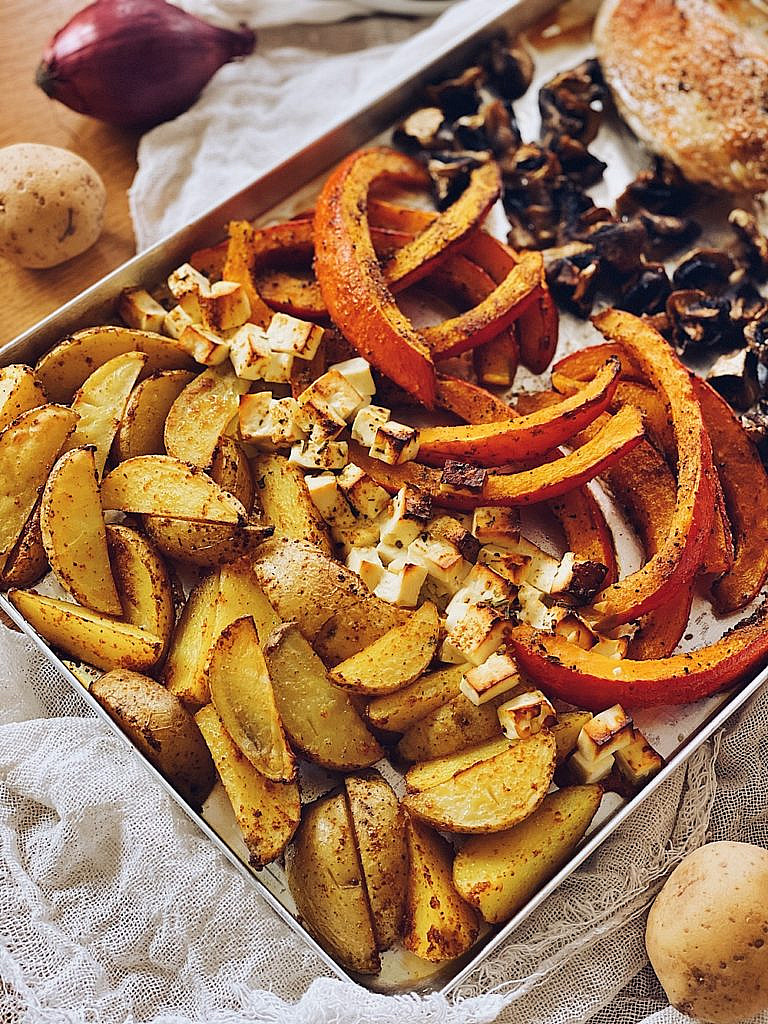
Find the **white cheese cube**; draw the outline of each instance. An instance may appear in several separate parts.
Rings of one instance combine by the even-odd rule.
[[[367,399],[367,405],[375,393],[376,389],[371,372],[370,364],[361,357],[356,357],[331,365],[328,369],[339,373],[350,383],[360,395]]]
[[[405,549],[402,545],[398,547],[397,544],[391,544],[380,542],[376,546],[376,550],[383,564],[387,566],[393,561],[401,556]]]
[[[361,515],[367,518],[375,518],[383,512],[390,500],[388,492],[381,487],[357,465],[349,463],[338,477],[338,484],[352,507]]]
[[[469,572],[471,567],[456,547],[447,541],[427,533],[419,535],[408,546],[408,556],[411,561],[424,567],[429,575],[440,582],[450,591],[456,591]]]
[[[518,511],[510,508],[481,506],[475,509],[473,513],[471,531],[482,545],[497,545],[502,548],[506,544],[514,544],[520,540],[520,519]]]
[[[592,762],[609,754],[614,754],[631,743],[633,739],[633,721],[621,705],[617,704],[596,715],[582,728],[577,741],[577,749],[585,760]]]
[[[367,448],[372,447],[378,428],[389,422],[390,410],[383,407],[372,405],[365,405],[355,416],[352,426],[352,438]]]
[[[272,392],[261,392],[241,396],[239,401],[238,418],[240,435],[243,440],[260,446],[266,445],[268,451],[271,444],[272,424],[270,413],[272,398]]]
[[[521,681],[515,661],[509,654],[494,653],[484,663],[468,671],[462,678],[460,682],[460,689],[472,703],[479,705],[488,701],[503,693],[508,691],[519,685]]]
[[[589,650],[593,648],[598,639],[597,635],[588,623],[573,611],[569,611],[557,625],[555,629],[556,633],[585,650]]]
[[[373,442],[369,450],[370,456],[391,465],[398,465],[414,459],[418,453],[419,447],[419,430],[391,420],[376,430]]]
[[[328,370],[314,381],[300,396],[301,404],[311,404],[321,409],[326,410],[344,422],[354,414],[359,407],[363,397],[342,375],[335,370]]]
[[[314,504],[323,518],[328,522],[328,516],[332,514],[338,498],[337,478],[333,473],[327,472],[316,476],[305,476],[305,483]]]
[[[601,638],[593,645],[591,649],[594,653],[619,660],[627,656],[629,641],[627,637],[620,637],[615,639],[605,638]]]
[[[535,628],[550,631],[554,630],[558,623],[569,615],[570,610],[558,605],[549,606],[542,601],[542,592],[528,583],[521,583],[517,590],[517,602],[519,606],[519,613],[522,620]]]
[[[486,605],[472,605],[458,624],[450,630],[443,645],[442,658],[456,664],[457,654],[463,655],[463,660],[479,666],[488,659],[504,642],[508,624],[506,618],[494,609]]]
[[[426,572],[422,567],[407,563],[397,574],[384,569],[384,574],[374,590],[375,595],[390,603],[399,607],[415,607],[418,601],[421,587],[426,577]]]
[[[581,784],[590,784],[602,781],[610,774],[613,768],[615,759],[611,753],[593,760],[584,757],[581,751],[577,750],[566,760],[569,773],[574,780]]]
[[[348,446],[346,442],[325,441],[318,443],[311,440],[293,444],[288,461],[305,469],[330,470],[341,470],[348,461]]]
[[[643,734],[637,729],[633,729],[631,742],[615,752],[615,763],[622,775],[634,786],[640,785],[657,774],[664,765],[664,759],[651,745]]]
[[[347,567],[359,575],[369,590],[374,591],[386,572],[375,548],[368,547],[352,547],[347,555],[346,562]]]
[[[240,283],[228,281],[218,281],[211,286],[209,291],[199,293],[197,299],[203,324],[211,330],[220,331],[232,330],[245,324],[251,314],[250,300],[244,288]]]
[[[167,279],[168,288],[178,303],[193,321],[200,322],[202,318],[199,297],[210,292],[210,283],[208,278],[186,262],[176,269]]]
[[[390,515],[381,517],[380,525],[380,540],[386,545],[393,545],[401,549],[408,547],[423,531],[432,514],[432,503],[430,497],[415,489],[406,485],[392,498],[392,511]]]
[[[450,543],[458,549],[464,559],[471,563],[476,563],[480,547],[479,542],[465,527],[459,519],[448,515],[440,515],[430,521],[428,527],[429,533]]]
[[[524,581],[528,563],[526,557],[518,553],[496,545],[486,545],[479,550],[477,562],[488,567],[512,584],[519,585]]]
[[[556,711],[546,696],[539,690],[530,690],[513,697],[498,708],[498,718],[505,736],[512,740],[528,738],[555,724],[557,720]]]
[[[297,441],[304,439],[305,435],[298,423],[298,403],[291,396],[276,400],[273,400],[270,406],[270,417],[272,421],[272,431],[271,440],[278,447],[286,447]]]
[[[310,360],[314,358],[324,333],[324,329],[317,325],[280,312],[274,314],[267,328],[267,335],[270,346],[273,350],[292,354],[296,357],[305,360]]]
[[[163,329],[164,333],[173,338],[178,340],[186,328],[194,324],[193,319],[185,311],[182,307],[177,305],[170,310],[165,316],[163,322]]]
[[[178,346],[200,364],[208,366],[220,365],[229,358],[229,346],[218,335],[198,324],[188,324],[182,331],[177,341]]]
[[[243,324],[230,339],[230,357],[237,376],[247,380],[262,380],[275,383],[285,383],[290,380],[293,358],[290,354],[274,352],[270,349],[263,329],[256,324]]]
[[[167,311],[145,290],[140,288],[127,288],[122,291],[118,303],[118,314],[128,326],[142,331],[162,332]]]

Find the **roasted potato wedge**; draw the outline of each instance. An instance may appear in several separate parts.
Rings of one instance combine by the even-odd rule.
[[[302,921],[324,949],[349,970],[363,974],[376,974],[381,968],[351,823],[344,794],[338,793],[322,798],[305,808],[287,864],[288,883]]]
[[[60,585],[81,604],[102,614],[121,617],[123,613],[108,555],[105,523],[100,501],[95,446],[74,448],[59,458],[50,475],[43,492],[40,509],[41,535],[47,558]]]
[[[331,673],[331,679],[335,684],[358,694],[373,696],[392,693],[411,683],[425,671],[435,654],[440,632],[439,620],[437,610],[431,602],[424,602],[403,624],[394,627],[361,651],[337,665]]]
[[[550,728],[555,739],[557,751],[557,764],[563,763],[568,756],[575,749],[579,733],[583,727],[592,717],[592,712],[575,710],[568,712],[561,712],[558,716],[558,721]]]
[[[226,730],[240,750],[265,777],[275,782],[290,782],[296,778],[296,760],[286,741],[266,663],[261,648],[253,619],[243,616],[224,628],[216,640],[210,653],[206,669],[212,702]]]
[[[194,720],[178,699],[159,683],[141,674],[125,670],[111,670],[90,685],[90,691],[114,721],[118,723],[133,743],[193,808],[199,810],[213,787],[216,776],[210,753]]]
[[[478,706],[469,701],[463,694],[458,695],[440,706],[418,721],[404,734],[397,747],[397,753],[404,760],[410,762],[428,761],[446,756],[501,735],[502,731],[498,719],[497,708],[506,698],[506,694]]]
[[[480,911],[485,920],[492,923],[500,923],[511,918],[567,861],[584,835],[600,804],[603,790],[598,784],[564,788],[546,796],[540,806],[531,816],[507,832],[471,837],[456,856],[453,867],[453,881],[463,897]]]
[[[248,560],[242,560],[222,567],[219,576],[219,589],[216,606],[216,631],[218,635],[231,623],[243,615],[250,616],[256,628],[260,644],[264,647],[273,631],[281,625],[280,620],[259,586]]]
[[[130,351],[143,351],[147,356],[144,372],[148,374],[167,369],[194,370],[197,364],[170,339],[153,333],[116,326],[101,326],[82,330],[66,337],[40,359],[36,367],[36,372],[51,402],[69,403],[75,393],[96,368],[117,356]]]
[[[151,515],[172,516],[179,519],[241,525],[244,521],[246,513],[242,504],[199,469],[170,456],[140,456],[121,463],[103,479],[101,489],[102,508]]]
[[[457,771],[451,778],[426,790],[406,796],[403,803],[409,814],[446,831],[465,833],[497,832],[510,828],[530,815],[541,803],[551,783],[556,761],[556,744],[550,732],[542,731],[489,758]]]
[[[219,593],[219,571],[214,571],[193,588],[184,607],[173,634],[163,669],[162,678],[165,686],[182,700],[184,704],[195,710],[207,704],[210,698],[206,667],[210,649],[217,635],[217,600]]]
[[[365,881],[378,950],[387,950],[398,940],[404,912],[407,877],[407,856],[403,813],[392,787],[375,770],[345,777],[344,782],[351,821]]]
[[[204,469],[210,466],[218,442],[238,413],[240,396],[248,392],[251,382],[236,377],[232,364],[228,361],[219,366],[209,367],[191,381],[181,392],[171,407],[165,421],[164,433],[165,449],[168,454]]]
[[[110,563],[123,611],[123,617],[125,621],[161,639],[165,650],[169,644],[175,622],[175,605],[172,583],[165,564],[157,551],[148,539],[134,530],[122,525],[111,525],[106,527],[106,537]]]
[[[403,942],[406,948],[421,958],[433,962],[439,962],[457,957],[468,951],[476,940],[479,930],[479,924],[476,913],[461,897],[455,888],[452,877],[453,852],[448,842],[428,826],[406,815],[405,827],[409,862]]]
[[[263,511],[265,521],[275,527],[275,539],[305,542],[317,547],[329,558],[333,553],[328,528],[312,501],[301,470],[281,455],[262,454],[255,457],[252,462],[252,470],[256,488],[256,495]]]
[[[153,668],[163,654],[163,641],[128,623],[122,622],[78,606],[70,602],[40,595],[33,591],[11,590],[8,595],[13,604],[32,626],[47,642],[70,656],[107,671],[116,668],[145,672]]]
[[[255,484],[248,459],[240,443],[230,437],[222,436],[219,440],[214,451],[210,471],[210,475],[222,488],[235,496],[243,505],[249,514],[253,511],[255,496]]]
[[[0,368],[0,431],[4,429],[15,419],[24,412],[47,403],[46,391],[36,374],[30,367],[23,364],[15,364]]]
[[[403,733],[417,722],[458,695],[460,680],[470,665],[464,664],[442,668],[422,676],[409,685],[394,693],[374,698],[369,703],[366,710],[366,716],[371,725],[387,732]]]
[[[164,443],[164,426],[170,408],[183,389],[194,379],[195,374],[186,370],[164,370],[149,376],[135,387],[127,401],[115,440],[116,458],[121,461],[141,455],[166,454]]]
[[[503,735],[450,755],[414,765],[406,772],[405,781],[408,792],[420,792],[452,779],[457,773],[478,763],[492,758],[511,747],[511,742]]]
[[[367,729],[347,695],[331,684],[325,667],[295,623],[287,623],[273,633],[265,649],[265,656],[281,720],[291,745],[312,761],[332,770],[354,769],[371,766],[383,755],[382,749]]]
[[[47,572],[49,568],[47,556],[43,545],[40,527],[40,506],[38,502],[23,528],[16,542],[8,554],[5,566],[0,577],[0,587],[6,588],[15,587],[27,587],[39,581]]]
[[[61,450],[75,427],[77,420],[75,413],[59,405],[43,405],[23,413],[0,433],[0,561],[4,565],[8,554],[24,528],[43,490],[50,472]]]
[[[282,853],[299,825],[301,810],[299,790],[297,783],[275,783],[264,777],[239,750],[226,731],[212,705],[208,705],[197,712],[195,719],[209,749],[240,828],[253,865],[259,867],[277,859]]]

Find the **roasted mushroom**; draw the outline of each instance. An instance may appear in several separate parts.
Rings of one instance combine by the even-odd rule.
[[[659,255],[670,253],[681,246],[694,240],[701,232],[701,225],[691,217],[680,217],[667,214],[659,214],[643,209],[637,210],[637,216],[645,228],[654,251]]]
[[[721,355],[716,361],[707,375],[707,380],[729,403],[734,409],[747,411],[760,397],[761,390],[758,378],[757,357],[751,349],[743,348]]]
[[[484,73],[482,68],[475,66],[466,69],[458,76],[427,87],[427,94],[434,105],[440,107],[449,121],[453,122],[459,118],[476,113],[480,104],[479,86],[483,83]]]
[[[581,236],[582,240],[594,246],[600,258],[606,266],[622,275],[630,274],[636,271],[639,265],[647,243],[647,235],[644,227],[638,218],[626,221],[599,223],[593,225]]]
[[[504,99],[512,101],[522,96],[527,90],[532,80],[534,72],[534,63],[528,51],[518,42],[510,42],[504,39],[493,39],[484,61],[491,87]]]
[[[409,152],[417,152],[422,150],[443,149],[452,142],[450,133],[445,127],[445,117],[441,108],[432,106],[417,110],[404,119],[395,129],[393,135],[394,143]]]
[[[681,353],[691,346],[698,348],[708,348],[727,345],[733,340],[733,327],[730,315],[730,302],[726,299],[707,296],[702,290],[673,290],[667,301],[666,310],[672,326],[673,343]]]
[[[768,366],[768,315],[763,315],[762,317],[751,322],[744,328],[743,335],[748,349],[753,352],[758,361],[762,364]]]
[[[663,311],[671,291],[671,285],[665,267],[657,263],[647,263],[642,265],[629,279],[622,284],[616,304],[620,308],[637,315],[647,314],[652,315]]]
[[[741,422],[750,439],[756,447],[760,456],[764,463],[768,462],[768,399],[759,399],[755,408],[741,416]]]
[[[558,74],[540,89],[538,102],[542,120],[542,137],[545,141],[551,136],[567,135],[587,145],[595,138],[600,124],[607,94],[598,62],[594,59],[589,59],[572,69]]]
[[[676,167],[664,158],[656,157],[652,168],[639,173],[618,198],[616,204],[617,213],[623,216],[630,215],[640,209],[644,209],[656,214],[677,216],[686,211],[695,197],[695,189],[682,176]]]
[[[768,302],[751,282],[747,281],[738,287],[731,301],[731,318],[737,331],[745,332],[748,326],[768,315]]]
[[[701,248],[688,253],[678,265],[673,274],[673,284],[676,290],[700,289],[710,294],[719,294],[728,287],[730,275],[735,271],[735,265],[731,257],[724,251],[710,248]]]
[[[585,319],[592,311],[600,277],[601,265],[595,247],[579,241],[545,251],[546,280],[557,303],[575,315]]]
[[[557,156],[564,174],[572,181],[583,188],[587,188],[597,183],[602,177],[607,166],[606,162],[601,160],[589,151],[586,145],[580,140],[563,133],[551,136],[548,140],[548,146]]]
[[[745,262],[750,273],[758,280],[763,281],[768,275],[768,240],[759,229],[755,216],[746,211],[738,208],[732,210],[729,216],[729,222],[734,229],[738,237]]]
[[[433,196],[437,209],[442,210],[449,206],[463,193],[469,182],[472,170],[488,159],[490,154],[476,153],[463,151],[458,153],[444,152],[432,154],[426,166],[431,179]]]

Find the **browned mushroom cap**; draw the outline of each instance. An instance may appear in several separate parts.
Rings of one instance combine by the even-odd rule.
[[[757,368],[758,362],[755,353],[749,349],[742,348],[722,355],[716,360],[707,376],[708,382],[736,409],[747,410],[757,401],[761,393]]]
[[[586,145],[594,139],[600,125],[607,94],[598,62],[594,59],[588,59],[572,69],[558,74],[540,89],[538,102],[542,120],[542,137],[546,140],[548,136],[567,135],[582,142]]]
[[[709,348],[717,346],[727,345],[733,340],[733,326],[730,317],[730,304],[726,299],[711,297],[702,291],[694,289],[673,291],[667,300],[666,311],[672,325],[672,340],[679,351],[683,352],[690,347],[699,348]]]
[[[521,144],[521,138],[518,126],[511,105],[497,99],[484,104],[480,109],[479,115],[483,121],[483,130],[490,146],[496,155],[501,155],[515,151]]]
[[[747,281],[740,285],[731,301],[731,318],[736,328],[744,332],[755,321],[761,320],[768,315],[768,302],[751,282]]]
[[[666,214],[657,214],[644,209],[640,209],[636,212],[638,218],[644,226],[652,244],[654,251],[660,255],[670,253],[684,244],[690,242],[701,233],[701,225],[692,218],[675,216]]]
[[[652,168],[639,173],[618,198],[616,204],[617,213],[623,216],[629,215],[641,208],[656,214],[678,216],[689,207],[696,195],[695,188],[684,179],[675,165],[663,158],[656,157]]]
[[[639,267],[637,271],[622,284],[616,306],[636,315],[647,314],[655,314],[663,311],[671,291],[671,285],[664,265],[657,263],[646,263]]]
[[[458,76],[427,87],[427,94],[433,104],[440,107],[444,112],[447,119],[452,122],[461,117],[476,113],[480,104],[479,86],[483,83],[485,73],[482,68],[475,66],[466,69]]]
[[[432,185],[433,197],[437,206],[441,210],[452,204],[462,193],[469,183],[471,171],[482,163],[487,162],[491,157],[490,153],[463,151],[459,152],[442,152],[432,154],[427,166]]]
[[[582,242],[574,241],[562,246],[545,250],[544,257],[548,285],[557,303],[565,309],[580,317],[585,318],[591,313],[599,284],[601,265],[595,247]]]
[[[648,241],[644,226],[637,218],[626,221],[598,223],[590,227],[582,236],[582,240],[594,245],[600,258],[606,266],[622,275],[634,273],[639,266]]]
[[[681,290],[699,289],[711,294],[719,294],[728,287],[730,276],[736,268],[733,260],[725,251],[709,248],[700,248],[689,253],[681,260],[673,274],[673,283],[676,289]]]
[[[484,61],[491,87],[503,98],[511,101],[520,98],[529,87],[534,73],[534,63],[528,51],[517,41],[511,42],[506,39],[493,39]]]
[[[749,350],[753,352],[760,363],[764,365],[768,365],[768,314],[764,313],[762,317],[751,322],[744,329],[743,333],[744,339]]]
[[[729,221],[737,234],[741,247],[743,257],[749,271],[757,280],[765,280],[768,275],[768,241],[759,228],[755,217],[747,211],[738,208],[732,210],[729,216]]]
[[[406,117],[395,129],[393,133],[393,142],[405,150],[411,152],[416,152],[420,150],[443,149],[452,142],[450,133],[445,127],[445,117],[442,110],[438,107],[425,107],[417,110]]]
[[[607,163],[591,153],[582,141],[564,133],[549,136],[547,143],[549,148],[556,153],[564,174],[575,183],[586,189],[597,183],[603,176]]]
[[[673,327],[668,315],[666,311],[650,315],[643,314],[642,319],[650,326],[665,338],[668,342],[672,343],[673,335]]]
[[[763,462],[768,462],[768,401],[764,399],[759,399],[756,407],[740,417],[742,425],[750,439],[755,446]]]

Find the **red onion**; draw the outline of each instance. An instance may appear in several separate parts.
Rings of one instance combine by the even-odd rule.
[[[98,0],[75,15],[49,42],[36,73],[36,83],[50,96],[74,110],[115,125],[148,127],[179,115],[192,104],[211,77],[223,64],[254,51],[255,33],[244,26],[238,32],[215,27],[162,0]]]

